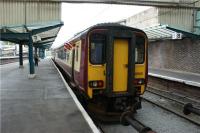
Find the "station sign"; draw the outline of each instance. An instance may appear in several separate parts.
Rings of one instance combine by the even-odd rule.
[[[182,39],[183,34],[182,33],[178,33],[176,32],[172,34],[172,39]]]
[[[33,43],[41,41],[41,37],[39,35],[36,35],[32,36]]]

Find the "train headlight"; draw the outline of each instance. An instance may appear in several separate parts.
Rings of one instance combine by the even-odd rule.
[[[133,83],[136,85],[141,85],[145,83],[145,80],[143,79],[134,79]]]
[[[92,88],[102,88],[104,86],[104,82],[101,80],[98,80],[94,81],[89,81],[89,87]]]

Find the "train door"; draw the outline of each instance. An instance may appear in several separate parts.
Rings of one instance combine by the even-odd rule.
[[[113,62],[114,60],[113,69],[114,69],[113,72],[113,91],[116,92],[120,92],[127,91],[127,87],[128,73],[128,43],[129,43],[128,39],[114,39],[114,56]]]
[[[74,72],[75,58],[75,49],[72,49],[72,66],[71,71],[72,79],[70,79],[74,82],[75,81],[74,78]]]
[[[117,31],[111,31],[111,32],[107,34],[109,35],[107,40],[108,44],[106,48],[106,82],[107,94],[112,96],[116,94],[118,96],[117,92],[124,92],[128,94],[135,94],[136,89],[135,88],[133,83],[135,76],[135,34],[129,31],[122,31],[115,30]]]

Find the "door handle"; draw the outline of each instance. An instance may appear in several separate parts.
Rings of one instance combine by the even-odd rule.
[[[103,74],[106,75],[106,71],[104,69]]]
[[[128,68],[128,64],[124,64],[125,67]]]

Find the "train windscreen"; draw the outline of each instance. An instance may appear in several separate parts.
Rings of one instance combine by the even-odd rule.
[[[91,41],[90,42],[90,62],[93,64],[104,64],[105,62],[105,49],[106,39],[105,35],[101,34],[99,34],[95,33],[97,34],[92,34],[90,37]]]
[[[145,52],[145,38],[140,36],[137,36],[136,38],[135,53],[135,63],[138,64],[142,64],[144,62]]]

